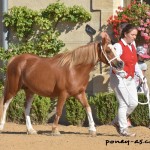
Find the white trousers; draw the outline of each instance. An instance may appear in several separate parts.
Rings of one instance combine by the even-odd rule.
[[[118,113],[118,114],[114,120],[115,121],[119,123],[120,127],[120,132],[124,130],[126,128],[128,128],[127,119],[127,118],[134,110],[137,107],[138,103],[138,96],[136,88],[136,85],[134,79],[135,78],[129,77],[126,79],[127,78],[122,78],[119,76],[114,75],[116,74],[111,74],[110,79],[110,85],[114,91],[119,104]]]

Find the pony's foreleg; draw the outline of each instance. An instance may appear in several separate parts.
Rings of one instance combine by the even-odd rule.
[[[51,134],[55,136],[56,134],[56,136],[59,135],[60,135],[60,133],[58,129],[58,121],[59,123],[60,116],[56,113],[54,122],[52,126],[52,133]]]
[[[95,134],[96,136],[96,130],[94,121],[92,115],[91,107],[86,107],[86,111],[89,123],[89,133],[94,136]]]
[[[78,99],[79,99],[79,100],[86,110],[87,115],[89,123],[89,134],[93,136],[96,136],[96,130],[94,120],[93,120],[91,108],[89,104],[88,103],[85,92],[83,92],[75,97]]]
[[[3,99],[1,102],[2,107],[1,105],[2,108],[3,106],[2,111],[2,112],[0,120],[0,133],[3,129],[6,121],[6,116],[7,110],[12,99],[12,97],[9,101],[8,99],[3,105]]]
[[[56,108],[56,113],[53,125],[52,126],[52,135],[60,135],[60,133],[58,129],[58,125],[60,117],[62,114],[63,107],[66,99],[66,95],[64,94],[62,94],[62,95],[58,97],[58,100]]]
[[[26,124],[27,130],[27,134],[37,134],[37,131],[33,129],[31,122],[30,115],[30,111],[33,99],[33,95],[32,97],[29,98],[29,96],[26,100],[25,107],[25,114]]]

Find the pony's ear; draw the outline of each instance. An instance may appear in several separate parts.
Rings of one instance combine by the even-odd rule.
[[[106,32],[102,32],[101,34],[102,40],[102,45],[108,44],[111,43],[111,40],[109,36]]]

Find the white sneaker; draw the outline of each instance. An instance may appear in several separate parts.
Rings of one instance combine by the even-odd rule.
[[[136,133],[134,133],[130,132],[128,128],[124,129],[122,129],[124,130],[120,132],[120,134],[121,136],[134,137],[136,136]]]

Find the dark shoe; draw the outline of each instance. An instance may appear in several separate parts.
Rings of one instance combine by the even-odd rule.
[[[120,128],[118,122],[112,122],[112,124],[116,129],[119,134],[120,134]]]
[[[127,128],[122,131],[120,133],[121,136],[134,137],[136,136],[136,133],[134,133],[130,132],[128,128]]]

